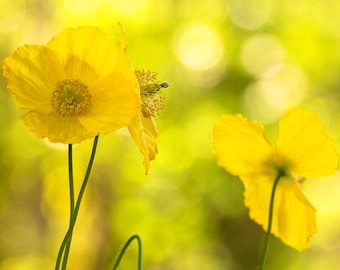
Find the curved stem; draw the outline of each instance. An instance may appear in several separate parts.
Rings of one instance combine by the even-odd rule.
[[[277,185],[280,179],[283,175],[283,173],[281,172],[279,172],[275,179],[272,190],[271,195],[269,209],[269,216],[268,220],[267,231],[265,236],[264,245],[261,258],[260,268],[258,269],[263,270],[265,269],[265,264],[267,256],[269,244],[269,242],[271,234],[272,221],[274,204],[275,193]]]
[[[76,204],[71,215],[69,227],[65,235],[59,250],[56,264],[55,269],[56,270],[60,268],[60,262],[65,248],[65,250],[62,268],[60,269],[64,270],[66,269],[67,265],[68,256],[72,237],[73,229],[75,225],[80,207],[84,192],[86,188],[92,167],[96,151],[99,135],[97,135],[94,140],[91,154],[83,182],[77,198]]]
[[[135,239],[137,240],[138,244],[138,265],[137,263],[138,270],[141,270],[142,268],[142,242],[140,237],[138,236],[140,235],[133,235],[128,239],[122,248],[114,264],[113,269],[114,270],[118,270],[119,265],[125,253],[131,242]]]

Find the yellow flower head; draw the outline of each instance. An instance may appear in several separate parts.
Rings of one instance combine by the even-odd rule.
[[[272,233],[278,237],[286,244],[300,251],[309,246],[308,240],[317,230],[315,222],[315,210],[302,191],[300,187],[302,179],[329,175],[336,171],[338,164],[338,157],[332,140],[326,134],[323,126],[312,112],[302,109],[293,109],[282,118],[279,124],[278,135],[275,147],[269,140],[264,132],[264,126],[254,121],[250,121],[240,115],[225,115],[215,123],[213,130],[213,141],[214,151],[217,157],[218,164],[234,175],[238,175],[245,186],[245,204],[249,209],[250,217],[267,230],[269,203],[274,181],[278,174],[282,175],[276,189],[273,212],[272,227]]]
[[[149,71],[138,70],[135,72],[139,84],[142,106],[140,113],[136,116],[128,127],[131,136],[137,145],[144,157],[145,174],[147,174],[150,166],[150,161],[154,159],[158,151],[156,141],[158,134],[154,118],[164,106],[164,97],[159,95],[161,89],[169,87],[169,83],[165,82],[159,83],[157,80],[157,73]]]
[[[138,84],[136,77],[128,61],[126,51],[127,43],[121,26],[119,26],[119,33],[120,43],[116,42],[96,27],[83,26],[76,28],[67,29],[56,36],[44,46],[27,45],[20,47],[10,56],[6,58],[3,64],[3,73],[8,81],[8,88],[15,96],[18,107],[29,111],[21,117],[25,125],[39,137],[46,137],[52,142],[57,142],[69,144],[77,143],[103,133],[108,133],[129,124],[140,110],[140,96]]]

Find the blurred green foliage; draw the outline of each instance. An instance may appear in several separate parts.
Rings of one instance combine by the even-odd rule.
[[[0,62],[22,44],[44,44],[57,33],[70,26],[95,25],[113,36],[119,20],[125,27],[129,43],[129,56],[135,69],[150,69],[159,73],[159,79],[170,81],[171,87],[163,91],[166,101],[166,107],[157,119],[159,134],[159,155],[152,163],[149,175],[144,177],[143,158],[125,129],[100,138],[94,166],[75,230],[70,257],[69,269],[93,270],[110,268],[120,248],[130,235],[137,233],[143,240],[144,270],[186,269],[215,270],[231,270],[256,269],[259,260],[264,234],[261,228],[250,220],[243,204],[243,187],[240,181],[217,166],[211,147],[211,131],[214,121],[224,113],[240,113],[264,123],[274,137],[277,121],[288,108],[299,106],[313,110],[326,125],[326,129],[336,141],[338,148],[340,141],[340,127],[337,114],[340,98],[340,52],[339,47],[340,1],[246,0],[161,0],[14,0],[1,2],[0,19]],[[40,140],[26,130],[18,118],[23,112],[16,108],[14,99],[6,90],[4,78],[0,82],[0,148],[0,269],[9,270],[53,269],[58,249],[68,223],[67,147]],[[311,248],[300,254],[273,237],[269,250],[268,269],[336,269],[340,262],[339,255],[340,190],[339,175],[325,179],[313,179],[304,183],[304,190],[318,211],[318,232],[311,240]],[[76,189],[81,183],[89,157],[92,141],[87,141],[74,148]],[[134,242],[124,258],[120,269],[136,269],[136,246]]]

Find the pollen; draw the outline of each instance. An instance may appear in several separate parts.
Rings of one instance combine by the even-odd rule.
[[[91,96],[88,90],[88,88],[84,83],[79,80],[71,79],[68,79],[57,82],[56,90],[53,92],[52,99],[52,105],[56,112],[60,115],[65,117],[78,116],[85,114],[88,110],[90,106],[91,102]]]
[[[159,114],[159,111],[164,108],[165,101],[164,103],[165,98],[160,95],[160,89],[169,87],[169,84],[166,82],[159,83],[157,80],[157,74],[156,72],[140,70],[136,70],[135,73],[139,83],[142,105],[142,113],[144,117],[149,118],[153,117]]]

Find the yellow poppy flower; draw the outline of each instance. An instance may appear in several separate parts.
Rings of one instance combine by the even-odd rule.
[[[315,220],[315,210],[300,188],[303,179],[329,175],[336,171],[338,164],[338,158],[332,139],[326,135],[323,125],[312,112],[302,109],[293,109],[284,116],[279,123],[278,135],[275,147],[269,140],[265,134],[263,126],[255,121],[250,121],[240,115],[225,115],[215,123],[213,130],[213,145],[218,164],[234,175],[238,175],[244,184],[245,188],[245,204],[249,209],[250,217],[267,230],[269,214],[269,203],[274,181],[281,174],[276,190],[273,210],[272,233],[278,237],[286,244],[300,251],[309,246],[308,240],[317,230]]]
[[[142,105],[140,113],[136,115],[132,122],[128,127],[131,136],[144,157],[145,174],[148,174],[151,159],[154,160],[158,150],[156,141],[158,134],[154,118],[164,106],[164,97],[159,96],[161,88],[166,88],[169,86],[167,82],[158,83],[156,78],[158,74],[150,71],[138,70],[136,72],[137,79],[139,83]]]
[[[137,79],[127,59],[125,38],[121,25],[119,29],[120,43],[116,42],[96,27],[85,26],[76,28],[69,28],[57,35],[44,46],[28,45],[20,47],[10,56],[5,59],[3,66],[3,74],[8,79],[8,90],[14,94],[18,107],[28,111],[21,118],[29,130],[35,132],[37,136],[43,138],[47,137],[51,142],[57,142],[69,144],[74,144],[103,133],[108,133],[131,123],[132,119],[140,110],[140,96]]]

